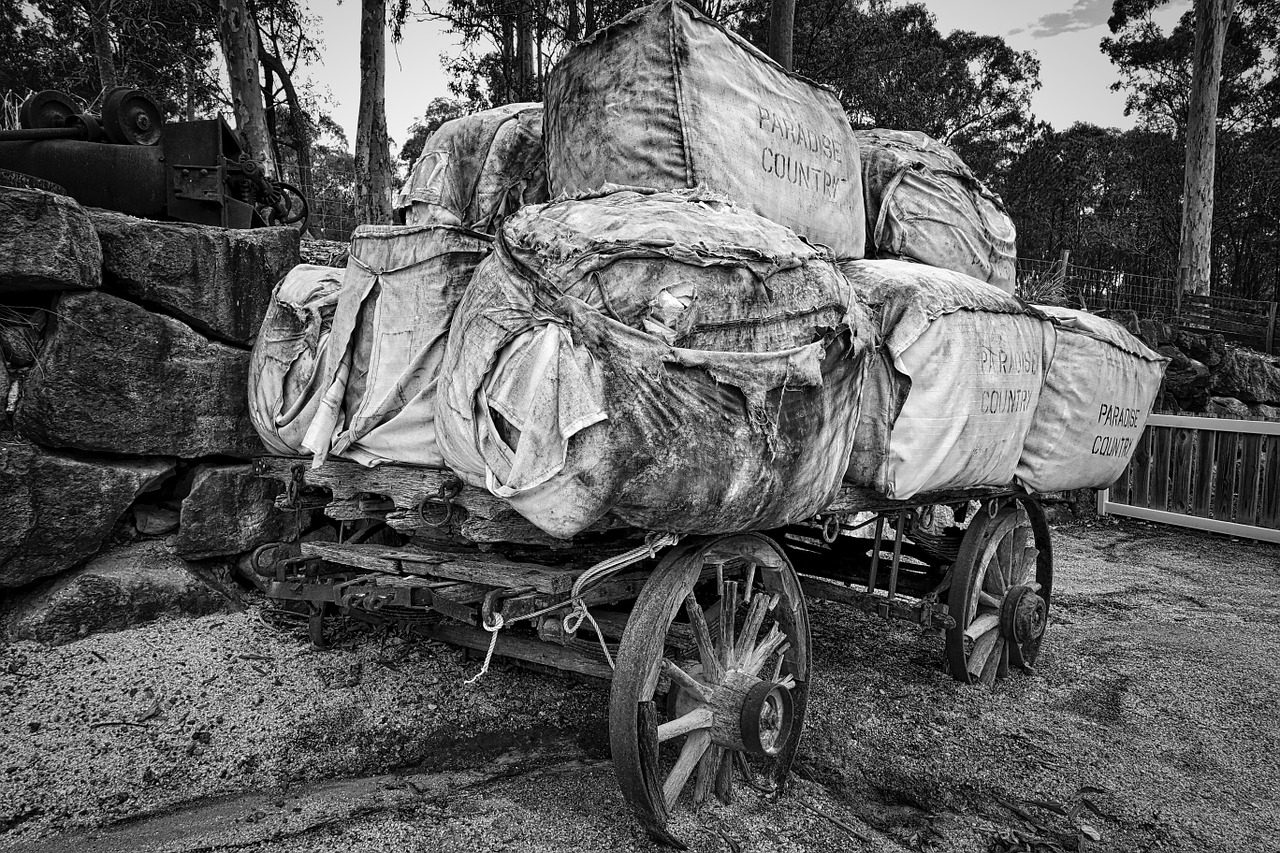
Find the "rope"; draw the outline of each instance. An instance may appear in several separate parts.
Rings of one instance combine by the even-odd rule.
[[[655,558],[658,550],[676,544],[681,539],[678,534],[665,533],[659,534],[650,533],[646,538],[645,544],[591,566],[576,578],[568,599],[519,618],[532,620],[568,606],[572,607],[571,612],[565,615],[561,625],[566,633],[574,634],[584,620],[590,621],[610,669],[615,668],[614,661],[599,625],[589,611],[583,598],[584,591],[589,587],[624,568],[642,560]],[[463,682],[467,685],[472,685],[488,672],[495,649],[499,632],[505,623],[501,613],[494,613],[495,623],[491,627],[486,621],[482,626],[492,634],[490,645],[481,669],[475,676]]]
[[[491,641],[481,669],[475,676],[464,681],[464,684],[469,686],[474,684],[488,672],[495,651],[499,633],[505,624],[501,613],[495,615],[495,622],[492,627],[486,622],[483,628],[491,633]]]

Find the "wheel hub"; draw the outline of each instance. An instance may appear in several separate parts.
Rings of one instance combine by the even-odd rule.
[[[1047,605],[1032,587],[1023,585],[1012,589],[1007,593],[1001,609],[1001,629],[1006,638],[1020,646],[1038,640],[1045,632],[1047,620]]]
[[[791,729],[793,714],[792,698],[788,689],[780,684],[761,681],[749,690],[743,700],[739,722],[743,744],[748,752],[769,757],[777,755],[786,741]]]

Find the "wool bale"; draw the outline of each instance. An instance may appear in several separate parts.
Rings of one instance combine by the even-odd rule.
[[[526,208],[505,223],[496,252],[483,262],[456,313],[441,378],[437,432],[446,461],[465,480],[505,498],[526,518],[552,536],[570,537],[607,514],[640,528],[703,533],[771,528],[814,515],[835,496],[856,425],[861,373],[871,332],[863,306],[849,303],[849,291],[828,255],[799,239],[793,232],[720,199],[696,193],[622,192]]]
[[[857,436],[846,477],[857,486],[871,488],[891,499],[904,500],[925,492],[981,486],[1011,485],[1043,385],[1048,320],[1001,290],[962,274],[903,261],[854,261],[841,266],[855,292],[867,300],[879,325],[881,347],[870,360]]]
[[[1135,452],[1160,387],[1168,361],[1114,322],[1072,309],[1050,306],[1039,307],[1053,320],[1052,347],[1043,388],[1016,472],[1018,481],[1032,491],[1059,491],[1110,486],[1123,472]]]
[[[334,267],[304,264],[293,268],[275,288],[251,355],[248,379],[249,412],[258,435],[270,452],[283,455],[299,455],[303,453],[302,441],[320,404],[319,384],[325,373],[325,360],[329,352],[327,343],[344,276],[343,270]]]
[[[495,108],[443,123],[427,140],[396,205],[407,225],[434,224],[461,226],[492,235],[498,221],[527,204],[543,203],[549,197],[542,139],[543,106],[536,103],[518,103]]]
[[[874,129],[855,131],[862,163],[867,222],[868,257],[906,259],[971,275],[1013,294],[1016,286],[1016,229],[1000,197],[985,186],[953,150],[921,132]]]
[[[466,229],[440,225],[360,226],[353,236],[344,282],[336,307],[318,389],[320,401],[302,443],[321,462],[330,452],[371,466],[388,461],[440,467],[444,461],[437,446],[435,422],[436,387],[453,312],[471,280],[473,270],[490,249],[489,237]]]
[[[681,0],[662,0],[632,13],[571,48],[547,77],[545,132],[548,175],[552,196],[595,190],[608,183],[662,189],[698,187],[726,195],[742,206],[792,229],[811,242],[828,246],[838,258],[861,258],[865,249],[865,222],[858,146],[836,94],[784,69],[745,40]]]

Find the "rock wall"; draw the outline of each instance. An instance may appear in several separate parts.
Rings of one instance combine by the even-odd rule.
[[[296,539],[308,520],[274,508],[275,489],[251,475],[248,461],[263,450],[248,419],[246,383],[249,351],[277,280],[299,262],[299,232],[289,228],[231,230],[178,223],[158,223],[80,206],[68,198],[38,190],[0,188],[0,622],[7,637],[59,642],[177,612],[202,613],[228,606],[237,597],[229,576],[245,553],[268,541]]]

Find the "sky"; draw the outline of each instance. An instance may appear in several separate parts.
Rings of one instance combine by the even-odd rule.
[[[1033,98],[1033,112],[1059,129],[1080,121],[1120,128],[1133,127],[1133,120],[1123,115],[1124,95],[1108,88],[1119,76],[1097,46],[1107,32],[1111,0],[924,0],[944,34],[957,28],[1001,36],[1016,49],[1034,51],[1041,62],[1041,88]],[[440,55],[458,53],[458,41],[442,23],[410,21],[400,45],[389,45],[386,92],[388,127],[395,155],[413,121],[422,115],[433,98],[449,95]],[[353,141],[359,97],[359,0],[309,0],[310,11],[322,21],[323,63],[309,71],[313,80],[330,94],[331,113]],[[1157,19],[1167,30],[1191,4],[1191,0],[1173,0],[1157,14]]]

